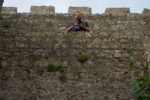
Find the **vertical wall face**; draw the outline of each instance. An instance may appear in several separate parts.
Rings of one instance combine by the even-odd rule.
[[[150,9],[145,9],[147,8],[144,9],[142,14],[150,15],[148,14],[150,14]]]
[[[32,11],[29,13],[34,14],[42,14],[40,15],[47,14],[54,14],[55,12],[55,8],[52,6],[47,6],[49,7],[45,6],[32,6],[30,10]]]
[[[15,7],[3,7],[2,10],[2,12],[0,13],[5,14],[17,14],[17,8]]]
[[[105,15],[97,15],[90,17],[86,17],[90,22],[90,26],[92,30],[90,33],[78,32],[80,33],[72,32],[67,35],[64,34],[64,30],[67,25],[72,21],[72,17],[60,15],[55,16],[51,15],[3,15],[3,20],[0,20],[0,91],[0,98],[6,100],[17,100],[15,99],[24,100],[24,99],[31,100],[92,100],[128,100],[133,98],[131,92],[129,88],[129,84],[137,77],[142,73],[142,65],[146,60],[144,55],[147,50],[147,47],[145,47],[145,39],[149,38],[149,16],[145,15],[129,14],[131,15],[124,15],[120,16],[112,15],[113,16]],[[59,65],[63,66],[61,71],[52,72],[48,72],[45,67],[49,64]],[[89,55],[89,60],[82,64],[77,61],[76,55],[81,53],[85,53]]]
[[[0,0],[0,14],[1,12],[4,0]]]
[[[122,15],[130,14],[130,9],[128,8],[108,8],[105,10],[105,14],[110,14],[119,15],[117,14]]]

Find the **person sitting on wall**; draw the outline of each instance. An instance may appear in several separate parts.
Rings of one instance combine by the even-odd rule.
[[[80,12],[76,12],[75,14],[75,18],[71,26],[66,29],[66,31],[67,33],[71,31],[77,31],[75,32],[80,31],[85,31],[90,32],[89,23],[87,22],[88,21],[83,18],[82,17]]]

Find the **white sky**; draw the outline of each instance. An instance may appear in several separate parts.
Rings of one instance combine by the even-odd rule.
[[[150,0],[4,0],[5,2],[4,1],[4,6],[13,6],[18,7],[18,12],[29,12],[30,10],[31,5],[40,5],[38,6],[44,5],[49,6],[51,5],[55,7],[55,12],[60,13],[67,13],[68,11],[69,6],[84,6],[91,7],[92,9],[92,13],[103,13],[106,8],[111,7],[129,7],[131,11],[131,12],[140,13],[143,11],[143,8],[147,8],[150,9]]]

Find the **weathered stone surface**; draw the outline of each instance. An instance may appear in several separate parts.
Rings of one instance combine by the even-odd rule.
[[[0,0],[0,14],[1,12],[4,0]]]
[[[91,13],[91,8],[87,7],[69,7],[68,12],[69,15],[73,15],[74,13],[79,12],[86,15],[90,15]]]
[[[106,8],[105,13],[106,14],[120,15],[125,15],[130,13],[130,9],[128,8]]]
[[[141,13],[143,14],[150,15],[150,9],[144,8],[143,12]]]
[[[146,61],[150,62],[150,44],[149,37],[150,39],[149,22],[149,17],[142,16],[138,14],[132,14],[125,16],[118,16],[102,15],[88,16],[88,20],[92,23],[90,23],[91,32],[88,33],[84,32],[71,32],[67,34],[64,33],[65,27],[72,22],[72,16],[52,15],[42,15],[36,14],[30,15],[26,14],[8,15],[2,14],[2,20],[0,20],[0,99],[5,100],[132,100],[133,96],[129,86],[134,80],[143,73],[142,68],[143,63]],[[61,70],[54,72],[48,72],[47,68],[50,64],[62,66]],[[82,53],[88,54],[88,60],[84,63],[79,63],[77,56]]]
[[[47,14],[54,14],[55,12],[55,8],[52,6],[31,6],[30,13],[33,14],[42,14],[40,15]]]
[[[17,14],[17,7],[2,7],[2,12],[0,13],[5,14]]]

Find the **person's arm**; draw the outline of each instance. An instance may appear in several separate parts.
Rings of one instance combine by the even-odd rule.
[[[87,32],[90,32],[90,28],[88,27],[84,27]]]
[[[83,19],[84,23],[85,24],[81,24],[81,28],[85,29],[87,32],[90,32],[89,22],[85,19]]]
[[[68,32],[74,27],[72,26],[71,26],[67,28],[66,31],[67,32]]]
[[[84,29],[88,32],[90,32],[90,28],[86,26],[82,25],[79,26]]]
[[[75,20],[73,20],[70,26],[66,29],[66,33],[69,33],[67,32],[71,31],[72,28],[76,27],[75,23],[76,24]]]

